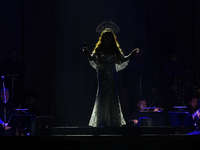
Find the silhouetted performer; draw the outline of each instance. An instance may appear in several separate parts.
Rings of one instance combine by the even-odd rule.
[[[119,45],[114,32],[113,29],[109,28],[104,28],[102,32],[101,33],[99,40],[91,55],[86,47],[84,47],[84,51],[89,60],[90,63],[93,68],[96,69],[97,73],[98,83],[98,88],[95,102],[92,114],[89,122],[89,126],[98,127],[111,127],[115,126],[118,127],[126,124],[125,120],[122,113],[119,99],[118,92],[117,72],[124,69],[128,64],[130,58],[134,53],[138,53],[139,49],[137,48],[132,51],[128,56],[124,56],[124,55]]]

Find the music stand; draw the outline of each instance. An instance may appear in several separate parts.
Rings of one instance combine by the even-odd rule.
[[[153,122],[153,126],[165,126],[165,124],[164,113],[162,112],[145,111],[143,112],[139,112],[138,114],[138,118],[143,118],[148,117],[146,118],[151,118]]]
[[[6,126],[14,127],[18,127],[23,128],[31,126],[30,125],[31,116],[29,115],[17,115],[13,114],[12,116],[11,114],[10,120],[9,118],[8,125]]]
[[[190,112],[173,111],[175,112],[171,111],[169,113],[168,111],[168,116],[172,127],[173,126],[177,126],[181,127],[182,126],[194,126],[194,122],[192,118],[192,115],[188,113]]]

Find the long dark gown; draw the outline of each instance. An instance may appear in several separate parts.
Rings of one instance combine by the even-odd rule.
[[[89,58],[89,61],[92,67],[96,69],[98,82],[97,93],[95,102],[92,114],[89,122],[89,126],[98,127],[118,127],[126,124],[125,120],[122,113],[119,97],[118,93],[118,89],[117,72],[123,69],[127,66],[129,61],[123,61],[124,56],[122,54],[120,59],[115,56],[117,55],[111,54],[103,54],[100,59],[94,56],[93,55],[93,60],[92,62]]]

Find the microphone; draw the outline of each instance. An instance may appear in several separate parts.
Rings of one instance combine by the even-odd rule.
[[[86,47],[86,43],[85,41],[83,45],[84,47],[85,49]]]
[[[84,51],[86,55],[87,54],[87,50],[86,43],[85,41],[83,44],[83,53]]]

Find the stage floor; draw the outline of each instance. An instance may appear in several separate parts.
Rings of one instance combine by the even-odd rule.
[[[69,141],[72,140],[74,143],[75,141],[79,143],[79,149],[86,149],[113,150],[131,150],[136,149],[140,150],[153,148],[154,149],[175,149],[173,148],[180,149],[190,149],[196,145],[199,145],[199,141],[200,137],[197,135],[187,135],[187,133],[191,132],[191,128],[184,127],[158,126],[156,127],[122,127],[110,128],[100,127],[96,128],[90,127],[56,127],[45,129],[42,133],[44,137],[49,137],[65,139]]]
[[[199,144],[200,135],[187,135],[188,130],[187,128],[167,127],[159,126],[161,127],[128,127],[112,128],[108,128],[78,127],[54,127],[43,129],[40,135],[19,137],[1,137],[1,146],[10,147],[16,146],[15,149],[26,150],[38,149],[45,150],[136,150],[149,150],[147,149],[162,150],[177,149],[186,150],[195,149]]]
[[[77,127],[79,126],[75,127],[66,127],[62,126],[64,127],[53,127],[44,129],[41,131],[41,135],[50,136],[158,136],[162,135],[160,136],[166,135],[164,136],[175,135],[186,135],[191,132],[194,131],[195,128],[184,127],[180,127],[162,126],[142,127]]]

